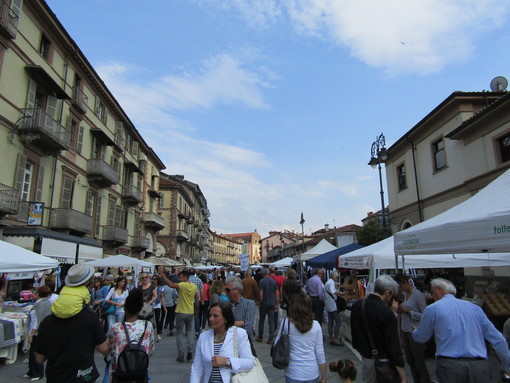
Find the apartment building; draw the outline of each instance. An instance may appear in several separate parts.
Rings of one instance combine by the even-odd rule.
[[[283,249],[285,246],[300,242],[301,236],[296,233],[291,231],[286,230],[284,231],[270,231],[267,237],[261,239],[261,262],[268,263],[274,262],[278,260],[283,258]]]
[[[243,247],[242,249],[243,253],[248,253],[249,264],[259,264],[261,259],[261,237],[259,233],[255,230],[254,232],[245,233],[229,234],[223,234],[226,236],[237,241],[238,242],[242,243]]]
[[[209,258],[212,248],[209,241],[209,213],[206,200],[198,185],[185,179],[183,175],[169,175],[162,173],[158,184],[161,195],[159,210],[163,218],[165,227],[160,233],[158,240],[170,258],[181,261],[189,265],[194,264],[201,264]]]
[[[164,169],[164,164],[149,146],[68,33],[44,1],[5,0],[0,2],[0,148],[4,165],[0,174],[0,222],[5,240],[46,255],[57,257],[63,262],[101,258],[105,254],[121,253],[143,258],[145,254],[154,252],[158,233],[164,226],[162,217],[157,214],[159,178],[159,172]]]
[[[510,95],[506,92],[454,92],[391,146],[388,150],[388,158],[386,162],[386,171],[389,202],[389,218],[394,232],[402,230],[434,216],[466,200],[505,171],[510,165]]]
[[[240,256],[243,252],[243,243],[240,242],[228,236],[219,234],[215,232],[209,230],[211,244],[212,248],[212,252],[209,259],[206,260],[215,264],[230,265],[240,265]]]

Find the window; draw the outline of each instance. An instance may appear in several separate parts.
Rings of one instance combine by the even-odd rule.
[[[94,233],[96,238],[98,238],[100,235],[101,207],[101,197],[98,197],[97,200],[95,216],[94,223]]]
[[[434,157],[434,171],[438,171],[446,167],[446,157],[443,139],[439,139],[432,144],[432,148]]]
[[[87,193],[85,210],[85,214],[90,215],[88,216],[93,216],[95,200],[95,195],[92,191],[88,191]]]
[[[50,58],[51,48],[51,42],[46,35],[42,34],[39,49],[39,53],[47,60],[51,59]]]
[[[115,214],[116,200],[114,199],[109,199],[108,202],[108,212],[107,223],[109,226],[113,226],[115,223]]]
[[[509,133],[504,136],[500,138],[497,140],[501,158],[502,163],[506,162],[510,160],[510,133]]]
[[[106,106],[102,100],[98,97],[96,97],[95,106],[95,110],[94,110],[97,117],[105,124],[106,124],[107,120],[107,110]]]
[[[72,208],[73,189],[74,187],[74,179],[71,178],[66,176],[63,176],[62,182],[61,203],[61,207],[64,208]]]
[[[21,200],[24,201],[29,201],[30,199],[30,193],[33,175],[34,165],[31,163],[27,161],[25,164],[25,168],[24,168],[22,185],[21,194]]]
[[[406,164],[402,164],[398,166],[397,165],[397,170],[398,186],[399,190],[402,190],[407,188],[406,172],[405,165]]]

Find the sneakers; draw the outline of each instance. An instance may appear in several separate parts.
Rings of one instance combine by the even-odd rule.
[[[162,339],[160,335],[158,333],[157,338],[158,343],[161,339]]]
[[[176,361],[182,363],[184,362],[184,357],[180,356],[176,358]]]
[[[187,361],[191,361],[193,356],[191,351],[188,351],[187,354],[186,359]]]
[[[34,377],[32,378],[28,381],[33,382],[38,381],[42,379],[42,377]]]

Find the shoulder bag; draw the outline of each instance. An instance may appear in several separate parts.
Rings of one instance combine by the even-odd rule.
[[[280,330],[278,341],[272,345],[270,352],[272,359],[272,364],[274,368],[280,369],[284,369],[288,366],[290,359],[290,321],[288,317],[283,320]],[[285,321],[287,321],[287,333],[282,333],[285,326]]]
[[[112,304],[106,303],[103,302],[101,306],[101,314],[104,315],[108,315],[115,314],[116,310],[116,306]],[[112,296],[112,301],[115,301],[115,299],[113,299],[113,294]],[[111,288],[107,295],[107,297],[111,290]]]
[[[365,306],[366,302],[366,299],[363,299],[362,304],[362,310],[363,318],[366,330],[370,343],[372,351],[374,362],[377,383],[397,383],[401,382],[400,376],[395,366],[394,366],[387,360],[381,360],[377,349],[375,346],[370,329],[367,322]]]
[[[240,372],[233,375],[231,379],[231,383],[269,383],[266,375],[257,357],[253,357],[254,361],[254,365],[252,369],[248,371],[244,372]],[[235,328],[233,336],[234,348],[234,355],[237,359],[239,357],[237,335],[237,328]]]
[[[335,300],[337,308],[337,311],[340,312],[344,311],[346,309],[347,303],[344,298],[340,296],[336,296],[336,299],[335,297],[332,293],[325,288],[324,291],[325,291]]]

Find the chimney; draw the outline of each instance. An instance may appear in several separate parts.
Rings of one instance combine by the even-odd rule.
[[[326,233],[329,229],[329,224],[325,224],[325,231]]]

